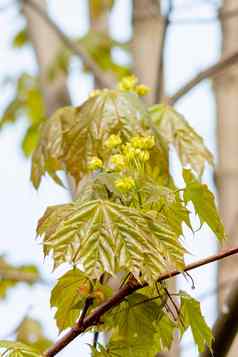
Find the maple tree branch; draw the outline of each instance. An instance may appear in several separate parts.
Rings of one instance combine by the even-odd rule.
[[[113,78],[103,71],[91,57],[86,50],[83,45],[78,43],[76,45],[59,27],[40,6],[33,1],[35,0],[22,0],[25,4],[32,8],[51,28],[58,36],[64,45],[76,55],[82,59],[86,66],[92,71],[94,75],[96,80],[97,80],[101,87],[106,87],[111,88],[114,84]]]
[[[191,18],[186,18],[170,19],[171,26],[172,25],[199,25],[208,24],[212,22],[219,21],[225,21],[231,19],[238,16],[238,8],[233,8],[235,9],[232,9],[224,11],[218,11],[216,15],[211,17],[203,17],[197,18],[199,17]]]
[[[38,274],[29,272],[26,272],[14,270],[4,268],[0,268],[0,281],[3,280],[9,280],[17,282],[21,282],[32,283],[37,281],[39,277]]]
[[[88,316],[82,322],[78,321],[72,328],[51,347],[44,353],[44,357],[52,357],[54,356],[63,349],[73,340],[79,335],[86,331],[87,329],[100,323],[100,319],[106,312],[120,304],[128,295],[130,295],[137,290],[147,286],[147,284],[140,284],[132,275],[126,284],[117,292],[109,299],[99,306]],[[236,247],[216,254],[187,265],[183,271],[175,270],[161,274],[157,282],[161,282],[163,281],[184,273],[184,272],[192,270],[238,253],[238,247]]]
[[[180,99],[189,92],[197,85],[202,81],[205,79],[211,78],[225,70],[229,67],[237,63],[238,61],[238,50],[236,51],[230,55],[220,60],[220,61],[204,70],[197,74],[178,90],[170,97],[167,99],[170,104],[173,105]]]

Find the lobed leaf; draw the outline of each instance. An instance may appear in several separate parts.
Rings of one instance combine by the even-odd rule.
[[[189,327],[191,327],[192,332],[194,340],[198,347],[199,352],[202,353],[207,345],[211,351],[212,345],[213,337],[211,329],[208,326],[201,312],[200,303],[186,293],[187,292],[180,292],[181,302],[180,313],[183,324],[181,326],[180,330],[182,333]]]
[[[213,194],[209,190],[206,184],[201,184],[195,177],[190,170],[184,169],[183,174],[184,180],[186,184],[186,187],[184,191],[184,199],[185,203],[192,202],[196,213],[199,217],[202,225],[205,221],[211,229],[215,234],[219,240],[223,240],[225,237],[224,227],[219,216],[215,203],[215,199]]]
[[[137,209],[128,207],[105,200],[100,199],[81,203],[77,201],[67,205],[61,205],[48,208],[44,216],[40,219],[37,230],[38,235],[43,236],[43,243],[45,255],[52,251],[56,267],[66,261],[74,264],[81,263],[90,279],[98,278],[105,272],[114,275],[118,272],[126,270],[150,283],[157,279],[161,273],[167,270],[172,266],[182,269],[184,250],[176,234],[166,224],[158,222],[148,215],[142,213]]]
[[[147,114],[143,104],[136,94],[112,90],[106,90],[89,99],[80,107],[75,108],[71,107],[66,107],[57,111],[52,118],[48,119],[43,125],[38,146],[33,155],[31,179],[35,187],[39,186],[42,176],[47,172],[57,183],[61,183],[56,171],[63,170],[74,178],[77,183],[88,171],[88,162],[93,156],[97,156],[101,158],[107,158],[108,152],[104,145],[104,143],[111,134],[120,134],[122,138],[127,138],[131,136],[136,132],[142,130],[143,122]]]
[[[164,139],[168,144],[173,144],[176,149],[182,164],[182,165],[186,166],[188,163],[194,171],[200,176],[201,176],[204,170],[205,163],[213,164],[213,159],[212,155],[209,151],[205,146],[202,137],[198,135],[185,119],[182,115],[177,112],[172,108],[163,104],[159,104],[161,105],[156,105],[150,108],[150,113],[152,120],[153,124],[159,133]]]
[[[46,350],[52,345],[52,341],[51,341],[44,335],[43,328],[39,321],[29,318],[25,318],[18,327],[16,331],[16,340],[29,346],[43,353]]]
[[[4,355],[4,357],[41,357],[42,355],[41,353],[34,349],[20,342],[9,341],[5,340],[0,340],[0,351],[2,350],[4,351],[2,355]]]
[[[173,340],[173,336],[176,324],[171,321],[167,314],[163,312],[163,308],[165,302],[163,298],[151,299],[144,295],[139,293],[134,293],[130,296],[117,307],[105,316],[104,324],[111,332],[111,338],[106,348],[99,346],[99,350],[94,350],[95,356],[113,356],[117,354],[118,356],[129,357],[135,356],[142,357],[146,356],[153,357],[160,351],[169,349]]]

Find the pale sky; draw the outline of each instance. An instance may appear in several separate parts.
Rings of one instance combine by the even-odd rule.
[[[13,263],[34,263],[38,265],[46,279],[53,281],[58,274],[51,274],[49,264],[43,264],[43,258],[41,248],[35,239],[35,230],[37,221],[48,205],[67,202],[69,198],[67,191],[57,186],[48,178],[44,179],[39,191],[34,190],[29,180],[30,162],[23,157],[20,147],[21,138],[25,127],[24,118],[20,124],[9,126],[0,134],[0,187],[1,247],[0,254],[5,254]],[[170,28],[166,52],[166,77],[169,94],[197,72],[218,59],[220,43],[220,31],[217,23],[203,25],[174,25]],[[5,338],[9,331],[13,330],[27,309],[31,306],[31,316],[39,318],[44,325],[45,331],[51,338],[56,339],[57,335],[52,312],[49,308],[49,288],[39,286],[31,289],[22,286],[9,292],[7,302],[0,303],[0,315],[5,317],[0,324],[0,338]],[[178,104],[177,108],[204,138],[207,145],[212,152],[216,154],[215,132],[216,126],[214,101],[210,83],[207,81],[199,86]],[[2,40],[0,44],[0,81],[4,80],[6,76],[14,76],[23,70],[35,72],[36,68],[30,49],[18,51],[11,49],[10,44],[11,39],[24,22],[19,17],[15,9],[0,13],[0,25],[2,30]],[[68,34],[78,36],[87,32],[88,24],[86,1],[62,0],[49,0],[51,15]],[[111,16],[111,32],[116,39],[128,40],[131,34],[130,17],[130,0],[118,0]],[[193,255],[187,258],[189,262],[216,252],[216,243],[210,231],[205,226],[195,237],[189,236],[188,246]],[[214,13],[208,1],[198,0],[175,0],[176,7],[181,9],[175,17],[211,17]],[[79,104],[85,99],[91,87],[91,76],[78,75],[79,64],[75,61],[71,73],[69,85],[74,104]],[[215,287],[216,279],[216,267],[213,265],[193,272],[193,276],[197,289],[190,292],[195,296],[199,296]],[[91,336],[79,338],[62,352],[58,356],[89,356],[89,350],[85,343],[91,341]],[[213,323],[216,315],[216,298],[212,296],[202,302],[202,309],[209,325]],[[0,114],[12,94],[12,87],[9,85],[1,91],[0,100]],[[184,340],[184,357],[197,357],[196,349],[191,345],[191,340],[188,335]],[[211,171],[207,170],[205,178],[211,188],[214,189],[211,177]],[[180,288],[189,290],[189,284],[179,279]],[[176,165],[172,168],[176,175],[176,179],[180,180],[178,172],[180,168]],[[6,4],[9,0],[0,0],[0,7]]]

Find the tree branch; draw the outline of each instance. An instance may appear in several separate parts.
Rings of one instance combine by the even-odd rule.
[[[147,286],[147,284],[141,284],[132,276],[129,280],[127,284],[124,286],[108,300],[95,309],[89,316],[85,318],[81,324],[80,320],[61,338],[49,349],[44,354],[45,357],[53,357],[64,348],[73,340],[89,328],[98,324],[101,318],[106,312],[120,304],[127,296],[131,294],[137,290]],[[157,281],[160,282],[181,274],[184,272],[192,270],[216,261],[220,260],[224,258],[238,253],[238,247],[230,249],[220,253],[198,261],[191,264],[187,265],[183,271],[176,270],[162,274]]]
[[[4,268],[0,268],[0,283],[2,279],[3,280],[10,280],[18,282],[35,283],[39,278],[38,274],[29,272],[26,272],[8,269]]]
[[[238,279],[234,284],[234,286],[231,291],[223,310],[221,312],[215,324],[213,329],[213,333],[214,339],[212,347],[212,352],[207,348],[201,355],[201,357],[225,357],[229,351],[233,341],[237,333],[238,329]]]
[[[238,16],[238,8],[233,8],[235,9],[220,12],[218,11],[217,15],[210,17],[190,18],[186,18],[170,19],[169,21],[171,25],[199,25],[208,24],[217,21],[223,21],[231,19]]]
[[[95,77],[102,87],[106,87],[110,88],[114,85],[114,81],[111,76],[110,76],[103,71],[91,57],[88,53],[86,49],[80,44],[75,44],[58,26],[39,5],[35,3],[34,0],[23,0],[21,1],[33,9],[51,28],[58,36],[64,45],[76,55],[80,57],[88,68],[92,71]]]
[[[164,69],[164,65],[165,49],[167,36],[168,30],[170,23],[169,18],[172,12],[173,8],[173,0],[169,0],[168,9],[167,13],[163,20],[164,22],[163,31],[160,49],[160,54],[158,70],[158,76],[156,86],[155,98],[155,102],[159,102],[162,100],[163,96],[163,89]]]
[[[172,96],[167,99],[170,104],[173,105],[180,99],[189,92],[197,85],[202,81],[205,79],[207,79],[219,74],[223,71],[227,69],[229,67],[237,63],[238,61],[238,51],[235,51],[234,53],[226,57],[215,64],[200,72],[200,73],[196,75],[178,90]]]

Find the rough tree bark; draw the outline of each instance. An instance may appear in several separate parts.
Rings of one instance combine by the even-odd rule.
[[[218,124],[218,136],[219,164],[216,177],[219,194],[220,209],[229,238],[226,244],[227,248],[237,243],[238,231],[238,142],[237,138],[238,128],[238,122],[237,118],[238,112],[238,66],[234,65],[225,71],[216,78],[214,84],[217,104]],[[228,21],[221,21],[223,36],[222,57],[227,56],[237,49],[238,18],[234,17]],[[227,261],[219,262],[219,275],[218,279],[220,284],[225,281],[234,280],[238,275],[238,256],[233,256]],[[224,0],[221,13],[233,10],[237,8],[237,0]],[[220,307],[224,306],[224,301],[226,300],[229,288],[220,290],[219,295],[219,303]],[[228,355],[230,357],[237,357],[238,342],[236,339]]]

